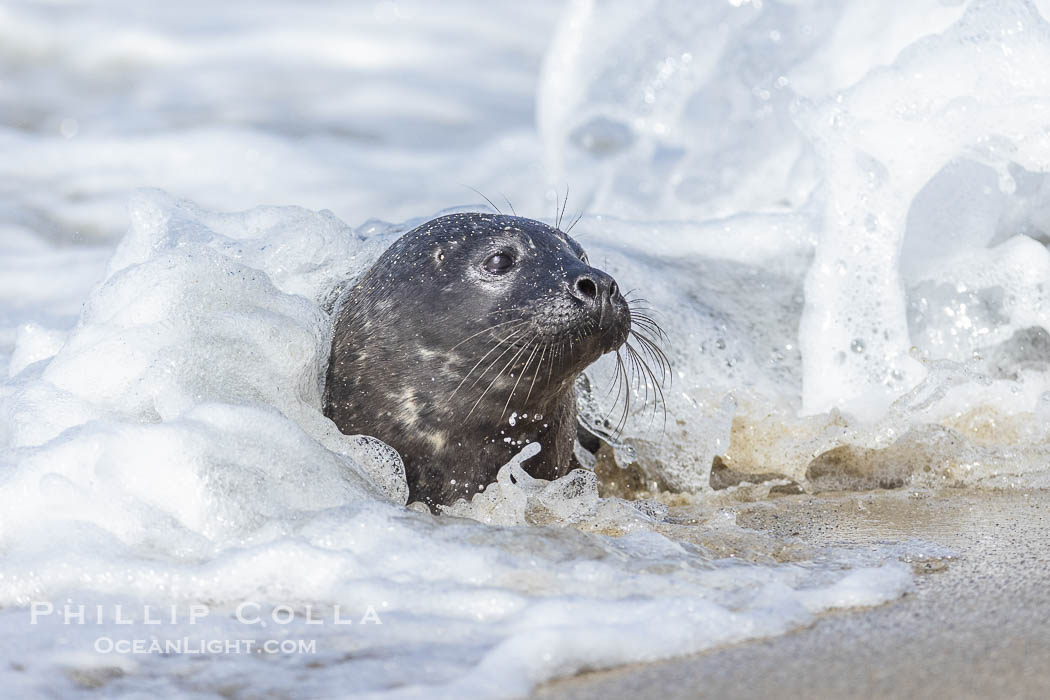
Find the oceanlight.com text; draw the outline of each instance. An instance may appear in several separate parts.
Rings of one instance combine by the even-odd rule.
[[[115,639],[111,637],[103,636],[95,639],[94,650],[101,654],[120,654],[209,655],[232,654],[316,654],[316,640],[296,639],[275,640],[233,639],[197,639],[185,637],[180,639]]]

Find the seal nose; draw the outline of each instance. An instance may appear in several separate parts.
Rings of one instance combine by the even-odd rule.
[[[578,299],[589,304],[593,304],[603,307],[611,302],[619,292],[616,282],[611,276],[597,270],[591,270],[578,276],[572,288],[573,295]]]

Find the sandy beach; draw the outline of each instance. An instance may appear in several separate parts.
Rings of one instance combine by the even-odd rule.
[[[917,538],[946,546],[959,555],[954,559],[916,564],[916,587],[902,599],[879,608],[823,615],[813,626],[783,636],[717,649],[695,656],[592,673],[543,685],[533,697],[549,700],[635,697],[704,698],[1050,698],[1050,541],[1047,536],[1050,513],[1050,493],[1043,491],[986,492],[956,489],[934,493],[902,491],[793,497],[741,507],[736,521],[743,526],[796,537],[806,544],[904,541]]]

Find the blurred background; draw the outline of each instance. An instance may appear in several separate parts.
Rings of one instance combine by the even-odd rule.
[[[478,192],[529,217],[552,218],[568,188],[568,215],[590,214],[580,233],[614,217],[640,224],[620,239],[661,231],[660,267],[689,254],[747,265],[760,284],[792,287],[775,347],[746,347],[728,362],[753,362],[734,387],[768,369],[770,356],[786,356],[791,376],[775,390],[808,414],[839,406],[871,418],[927,374],[908,354],[913,344],[930,357],[960,361],[1049,319],[1015,311],[1037,304],[1018,259],[1036,276],[1045,260],[1019,250],[994,260],[977,253],[1023,234],[1022,245],[1050,240],[1050,191],[1041,126],[1050,0],[930,0],[871,3],[858,0],[546,1],[523,3],[368,1],[139,2],[134,0],[6,0],[0,7],[0,371],[6,365],[20,325],[30,321],[68,329],[128,223],[127,198],[136,188],[156,187],[215,211],[236,211],[266,203],[329,210],[355,228],[372,218],[396,222],[483,202]],[[967,265],[999,270],[996,280],[946,288],[970,274]],[[752,341],[754,327],[729,330],[741,347]],[[716,308],[717,314],[739,319],[752,311]],[[975,252],[970,262],[948,259]]]
[[[534,115],[540,66],[560,10],[559,2],[509,3],[497,8],[478,2],[298,2],[161,3],[112,0],[57,2],[32,0],[0,3],[0,135],[4,157],[0,166],[0,214],[5,240],[19,233],[56,242],[112,240],[127,227],[125,204],[130,189],[155,186],[219,210],[237,210],[263,203],[328,208],[353,225],[371,217],[398,221],[478,198],[463,185],[491,190],[532,191],[534,201],[544,196]]]
[[[781,634],[831,609],[898,598],[922,572],[919,563],[949,555],[914,538],[902,511],[866,508],[874,489],[890,489],[918,505],[922,489],[944,487],[957,501],[922,525],[996,548],[1005,539],[982,536],[1038,519],[1028,490],[1050,487],[1050,0],[0,0],[0,683],[14,695],[336,696],[371,691],[444,697],[522,696],[544,678]],[[600,498],[596,480],[504,485],[460,512],[494,524],[553,523],[551,528],[492,529],[463,520],[434,521],[382,500],[404,484],[389,454],[337,432],[318,410],[330,336],[328,300],[412,222],[454,207],[487,207],[551,221],[569,191],[565,214],[592,261],[647,299],[668,333],[665,402],[636,383],[625,428],[599,465],[618,470],[602,486],[645,498],[656,486],[674,492],[665,502]],[[58,605],[79,590],[87,601],[391,603],[373,637],[328,626],[328,657],[136,656],[122,661],[87,654],[93,636],[127,630],[89,625],[27,627],[24,605],[48,595]],[[1015,536],[995,573],[1023,584],[1024,598],[984,595],[1002,580],[982,570],[874,631],[944,629],[946,656],[964,663],[998,648],[973,634],[974,653],[961,656],[946,616],[962,590],[991,607],[975,626],[999,643],[1001,610],[1036,623],[1028,602],[1045,598],[1038,548]],[[783,537],[748,530],[764,520],[782,494],[852,490],[847,509],[799,510],[784,500]],[[1024,488],[1025,510],[1011,520],[975,508],[965,487]],[[600,433],[610,356],[589,368],[584,417]],[[819,649],[845,649],[844,669],[872,656],[868,636],[819,637]],[[214,615],[215,638],[240,639],[230,615]],[[824,524],[848,512],[887,531]],[[752,500],[763,517],[736,523],[731,509]],[[686,517],[668,516],[668,504],[694,504]]]
[[[217,211],[236,211],[262,204],[292,204],[331,211],[353,226],[372,218],[398,221],[481,199],[468,185],[498,198],[505,191],[523,213],[553,215],[554,195],[548,201],[535,122],[539,70],[562,6],[559,2],[489,4],[473,2],[180,2],[12,0],[0,3],[0,370],[5,372],[18,327],[27,321],[54,328],[71,327],[91,286],[101,278],[106,259],[129,225],[127,203],[134,189],[153,186]]]

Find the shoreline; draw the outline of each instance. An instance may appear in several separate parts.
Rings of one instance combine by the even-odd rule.
[[[874,608],[827,613],[810,626],[782,635],[715,649],[696,655],[587,673],[546,683],[536,690],[532,698],[577,700],[629,697],[694,698],[869,698],[892,697],[931,698],[1050,698],[1050,523],[1050,490],[993,491],[950,489],[932,492],[903,489],[894,491],[794,496],[737,506],[738,525],[815,545],[923,540],[950,548],[959,556],[930,567],[916,567],[915,588],[899,600]]]

